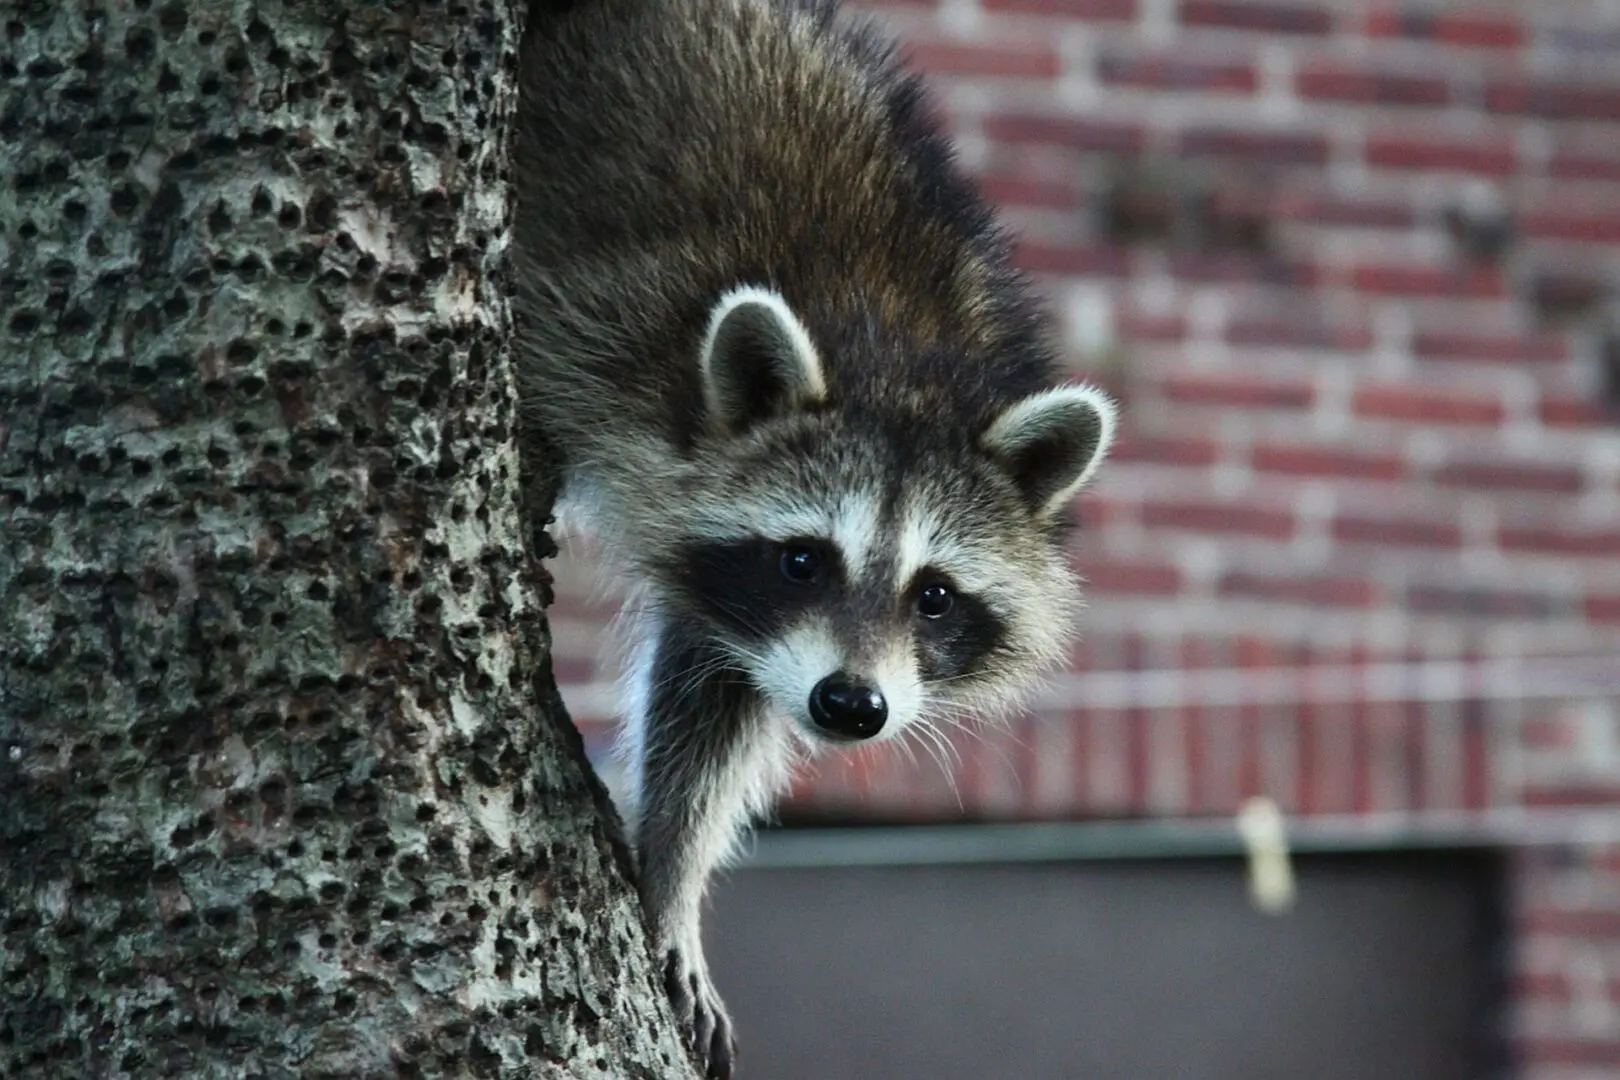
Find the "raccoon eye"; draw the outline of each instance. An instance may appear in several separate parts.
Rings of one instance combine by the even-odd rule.
[[[810,585],[819,583],[823,575],[823,560],[822,553],[814,547],[802,544],[790,544],[782,548],[779,564],[782,575],[788,580],[798,584]]]
[[[917,612],[925,618],[932,619],[941,618],[952,610],[955,600],[953,592],[945,585],[936,583],[926,587],[919,593],[917,601]]]

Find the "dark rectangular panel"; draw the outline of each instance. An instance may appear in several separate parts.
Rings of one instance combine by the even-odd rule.
[[[1474,1080],[1491,1072],[1498,936],[1496,862],[1485,855],[1429,852],[1405,856],[1306,856],[1300,860],[1297,908],[1282,917],[1261,916],[1248,906],[1240,860],[874,868],[736,870],[718,886],[707,932],[717,983],[740,1024],[743,1080],[1161,1080]]]

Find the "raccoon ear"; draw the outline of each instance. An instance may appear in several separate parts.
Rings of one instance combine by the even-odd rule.
[[[1106,394],[1091,386],[1075,385],[1054,388],[1031,396],[1006,409],[988,428],[982,438],[982,447],[1008,471],[1038,515],[1051,517],[1091,478],[1113,441],[1116,424],[1116,406]]]
[[[761,420],[821,402],[827,394],[820,358],[803,324],[779,294],[763,288],[743,286],[722,295],[711,315],[699,358],[702,387],[709,422],[718,433],[739,434]]]

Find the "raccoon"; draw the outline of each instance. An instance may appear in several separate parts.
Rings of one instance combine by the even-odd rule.
[[[530,460],[562,463],[561,517],[582,524],[628,592],[623,752],[634,784],[626,814],[639,864],[643,902],[674,1006],[710,1076],[730,1077],[735,1053],[731,1022],[704,963],[699,912],[709,876],[810,754],[1001,713],[1066,653],[1080,590],[1063,551],[1068,504],[1102,461],[1115,432],[1115,407],[1100,389],[1061,382],[1040,307],[1010,263],[1008,240],[954,158],[921,86],[877,30],[840,12],[829,0],[577,0],[534,7],[524,41],[515,155],[517,202],[513,241],[522,406]]]

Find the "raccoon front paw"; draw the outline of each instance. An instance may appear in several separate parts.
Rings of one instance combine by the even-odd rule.
[[[736,1053],[736,1045],[730,1018],[708,975],[700,949],[675,946],[666,951],[665,984],[678,1021],[690,1026],[693,1047],[706,1066],[706,1077],[716,1080],[731,1080]]]

